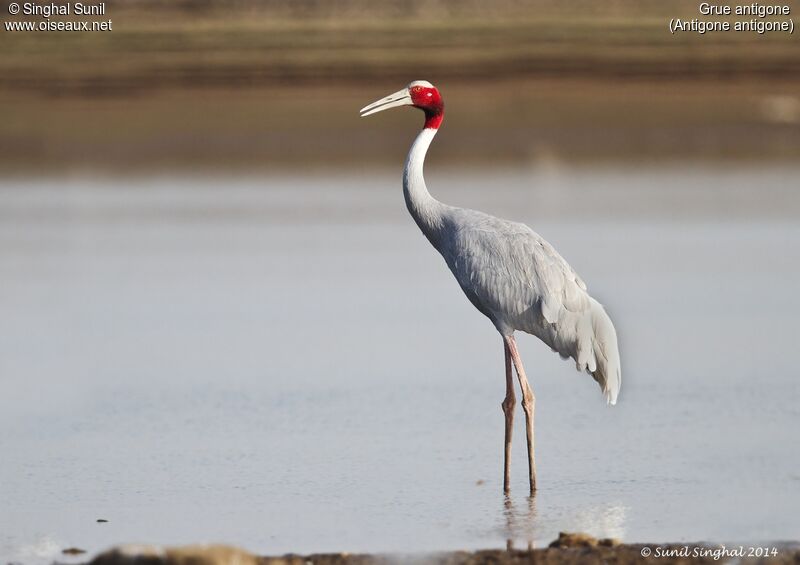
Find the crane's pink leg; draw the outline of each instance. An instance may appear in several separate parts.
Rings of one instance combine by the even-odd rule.
[[[513,336],[506,336],[505,340],[518,376],[523,397],[522,401],[522,405],[526,418],[526,431],[529,462],[529,472],[530,488],[531,496],[536,492],[536,476],[534,452],[534,414],[535,398],[532,391],[525,374],[524,368]]]
[[[501,404],[505,417],[505,439],[504,462],[504,480],[503,487],[504,493],[508,493],[510,489],[510,464],[513,424],[514,412],[516,399],[515,398],[512,369],[512,362],[511,353],[504,337],[505,370],[506,382],[506,396]]]

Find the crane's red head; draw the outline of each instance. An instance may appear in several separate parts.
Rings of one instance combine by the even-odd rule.
[[[361,109],[361,116],[364,117],[390,108],[402,106],[413,106],[424,111],[426,118],[424,127],[438,129],[443,119],[444,111],[444,105],[443,100],[437,88],[427,81],[414,81],[405,88],[393,94],[379,100]]]

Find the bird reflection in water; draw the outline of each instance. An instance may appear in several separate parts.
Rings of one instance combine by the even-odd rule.
[[[505,520],[505,533],[507,550],[513,550],[515,541],[520,541],[525,543],[528,550],[535,548],[536,504],[535,495],[526,497],[525,504],[517,507],[512,499],[509,495],[504,495],[503,500],[504,508],[503,512]]]

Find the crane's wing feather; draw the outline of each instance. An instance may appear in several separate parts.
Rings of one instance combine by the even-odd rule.
[[[479,295],[486,307],[502,313],[518,313],[521,306],[527,311],[535,304],[547,322],[557,323],[562,309],[572,312],[580,312],[588,309],[588,297],[585,283],[572,268],[550,244],[525,224],[507,221],[471,210],[463,210],[456,219],[450,242],[441,251],[460,283]]]
[[[523,228],[520,239],[522,247],[521,251],[527,255],[531,266],[530,273],[535,279],[541,292],[541,307],[544,318],[551,323],[558,323],[561,307],[572,312],[581,312],[587,308],[586,285],[572,268],[550,244],[526,226],[519,224]]]

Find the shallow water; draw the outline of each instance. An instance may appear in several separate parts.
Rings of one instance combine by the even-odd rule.
[[[623,389],[618,406],[607,408],[596,385],[529,335],[518,339],[537,398],[537,458],[541,490],[533,504],[527,498],[522,411],[517,412],[511,499],[501,496],[504,385],[502,343],[492,327],[465,299],[443,263],[406,215],[395,172],[254,179],[176,179],[4,182],[0,191],[0,448],[0,558],[30,563],[51,560],[69,545],[95,551],[120,542],[183,543],[220,540],[263,553],[334,551],[421,551],[503,546],[509,538],[519,545],[544,545],[566,529],[631,541],[768,541],[797,539],[800,531],[800,402],[796,344],[800,278],[799,170],[575,170],[546,167],[497,175],[489,172],[431,174],[430,184],[441,199],[528,222],[560,250],[617,322],[623,355]]]

